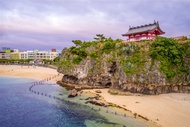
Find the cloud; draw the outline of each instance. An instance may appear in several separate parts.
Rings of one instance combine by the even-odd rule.
[[[76,39],[87,40],[85,41],[92,40],[94,36],[98,33],[104,33],[107,37],[120,38],[125,39],[120,35],[128,31],[129,26],[134,26],[146,24],[151,23],[155,20],[158,20],[162,29],[166,32],[165,36],[171,37],[169,36],[188,35],[189,33],[190,23],[190,17],[188,16],[190,11],[190,4],[189,0],[153,0],[155,1],[147,0],[116,0],[118,1],[110,0],[63,0],[7,0],[1,0],[0,3],[0,45],[12,44],[19,49],[23,44],[23,48],[28,46],[25,44],[30,44],[32,48],[50,49],[54,46],[60,49],[64,47],[68,47],[73,45],[71,41]]]

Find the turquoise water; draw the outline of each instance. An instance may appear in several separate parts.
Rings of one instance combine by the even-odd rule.
[[[92,110],[90,107],[71,102],[64,100],[64,98],[69,94],[63,88],[57,85],[50,83],[44,83],[40,85],[36,85],[29,89],[37,80],[33,79],[10,77],[0,76],[0,126],[3,127],[122,127],[126,126],[127,127],[137,126],[143,127],[147,125],[130,120],[129,123],[125,120],[121,123],[116,122],[121,118],[111,118],[116,120],[111,120],[100,113],[96,110]]]

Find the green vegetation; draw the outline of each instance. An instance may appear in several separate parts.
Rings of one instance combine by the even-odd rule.
[[[55,58],[54,58],[53,62],[59,62],[60,60],[60,56],[59,56]]]
[[[58,68],[59,69],[63,68],[61,69],[65,70],[69,70],[72,69],[72,64],[70,60],[66,59],[67,60],[61,60],[59,65]]]
[[[107,38],[102,34],[97,34],[93,41],[85,42],[78,40],[73,40],[74,45],[68,49],[63,49],[61,59],[56,58],[55,61],[59,61],[59,68],[63,71],[70,71],[78,65],[84,65],[87,59],[93,61],[93,69],[89,70],[90,74],[93,74],[102,71],[102,61],[109,63],[116,62],[118,66],[122,67],[123,71],[126,75],[126,76],[135,75],[137,76],[143,73],[144,74],[154,68],[155,64],[159,63],[159,67],[160,71],[164,73],[168,81],[170,81],[176,77],[182,77],[188,73],[188,67],[190,64],[190,42],[187,38],[183,38],[180,43],[174,39],[162,37],[156,37],[154,41],[127,42],[125,43],[120,39],[115,40],[111,38]]]
[[[31,60],[32,61],[34,59],[0,59],[0,63],[7,64],[29,64]],[[44,64],[49,65],[58,66],[58,62],[60,61],[60,57],[57,57],[53,60],[49,60],[43,59]]]
[[[110,52],[115,50],[115,48],[117,41],[115,41],[111,38],[109,38],[105,40],[103,45],[102,52],[103,53],[109,54]]]
[[[51,60],[43,59],[44,64],[52,64],[53,62],[53,60]]]
[[[66,71],[68,71],[76,66],[80,64],[84,64],[86,59],[90,59],[94,60],[95,64],[96,71],[101,70],[101,58],[102,60],[105,54],[106,54],[108,58],[106,59],[110,62],[113,61],[116,57],[115,52],[114,52],[117,48],[117,44],[121,43],[122,42],[120,39],[114,40],[111,38],[105,38],[103,34],[97,34],[94,41],[85,42],[85,41],[83,42],[79,40],[75,40],[71,41],[76,45],[69,48],[70,49],[65,49],[62,51],[62,55],[60,60],[59,61],[59,69]],[[95,71],[92,71],[92,75],[94,72]]]
[[[185,62],[184,59],[188,52],[188,43],[184,44],[185,45],[180,45],[176,40],[169,38],[160,37],[156,37],[156,38],[153,42],[150,47],[150,55],[152,59],[152,64],[154,64],[154,60],[156,60],[160,62],[160,70],[165,74],[167,79],[170,80],[172,80],[175,76],[179,75],[178,76],[182,75],[181,76],[188,73],[188,69],[186,65],[183,63]]]
[[[0,59],[0,63],[29,63],[29,61],[33,60],[31,59]]]
[[[123,52],[124,55],[125,53],[125,56],[121,57],[122,67],[123,65],[123,71],[127,74],[125,75],[134,74],[138,74],[140,72],[144,71],[145,67],[145,63],[147,62],[146,56],[147,58],[147,51],[146,53],[143,49],[142,51],[140,47],[137,43],[129,43],[128,45],[122,48]]]

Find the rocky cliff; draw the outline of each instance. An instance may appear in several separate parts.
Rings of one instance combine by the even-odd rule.
[[[153,94],[157,94],[173,92],[181,92],[190,93],[190,40],[185,40],[180,43],[174,40],[161,37],[157,37],[154,41],[147,41],[137,42],[123,43],[120,39],[114,40],[110,38],[106,38],[99,34],[95,41],[89,42],[82,42],[79,40],[72,41],[77,45],[67,49],[63,49],[58,71],[64,74],[62,81],[64,83],[74,84],[79,86],[84,85],[92,86],[107,87],[111,89],[115,89],[123,91],[128,91],[134,93]]]

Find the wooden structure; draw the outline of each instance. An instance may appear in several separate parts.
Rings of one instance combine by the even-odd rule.
[[[155,38],[155,36],[161,35],[165,33],[166,32],[164,32],[160,29],[158,21],[157,23],[155,20],[153,24],[151,24],[143,25],[135,27],[130,27],[129,25],[129,29],[127,33],[123,34],[122,35],[122,36],[126,36],[127,37],[127,41],[134,41],[147,40],[151,40]]]

